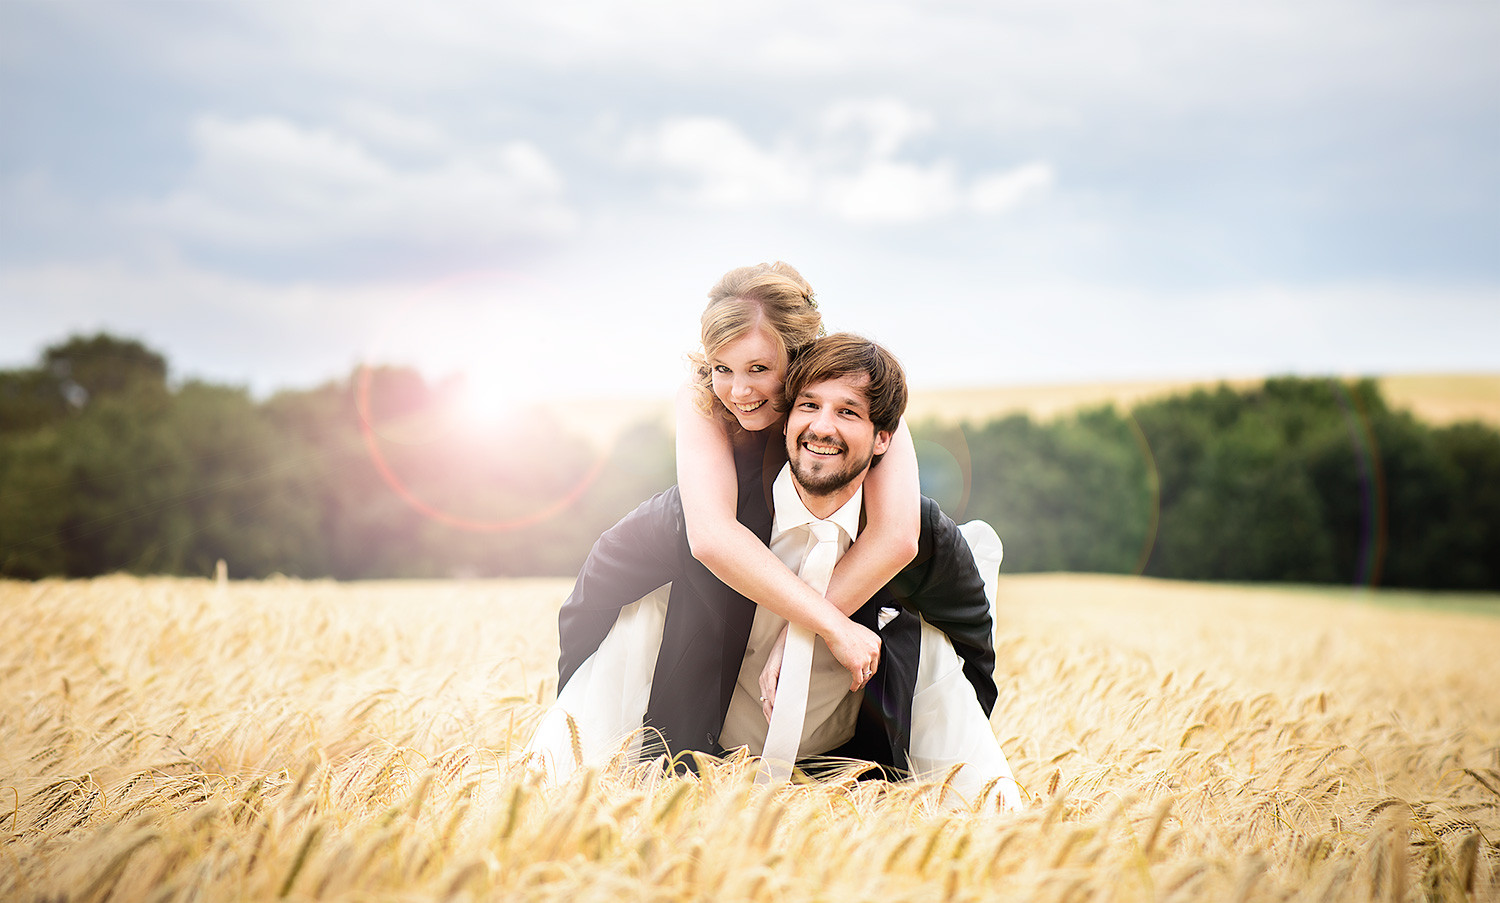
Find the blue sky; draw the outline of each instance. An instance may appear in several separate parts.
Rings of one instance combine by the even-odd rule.
[[[681,0],[312,4],[287,0],[188,2],[0,0],[0,366],[21,366],[68,333],[106,327],[166,352],[175,372],[269,391],[345,375],[362,359],[414,363],[435,375],[468,367],[523,394],[667,394],[679,379],[705,291],[725,269],[742,263],[785,258],[813,282],[831,328],[864,332],[896,350],[916,387],[1273,374],[1500,371],[1500,6],[1491,1],[1277,0],[1254,4],[1099,2],[766,2],[733,9]]]

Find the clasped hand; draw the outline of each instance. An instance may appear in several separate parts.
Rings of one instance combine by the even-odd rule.
[[[879,666],[881,642],[878,634],[847,618],[830,636],[825,636],[824,641],[837,661],[851,673],[850,692],[855,692],[864,687]],[[769,723],[773,711],[789,626],[784,625],[770,652],[760,675],[759,683],[763,713]]]

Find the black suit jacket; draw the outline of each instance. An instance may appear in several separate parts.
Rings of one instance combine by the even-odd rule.
[[[658,732],[670,754],[693,751],[722,755],[719,736],[743,659],[756,604],[728,588],[690,554],[679,493],[675,486],[642,504],[601,536],[586,559],[573,590],[560,611],[559,690],[598,647],[615,622],[620,609],[670,581],[672,585],[645,725]],[[981,579],[968,547],[953,521],[930,499],[923,498],[919,550],[913,561],[851,617],[882,636],[882,662],[866,688],[853,740],[828,755],[869,760],[898,772],[906,771],[920,638],[919,615],[947,635],[964,663],[962,668],[987,716],[995,705],[993,622]],[[771,519],[767,479],[741,468],[739,519],[765,542],[770,542]],[[889,607],[900,611],[883,629],[877,627],[879,610]]]

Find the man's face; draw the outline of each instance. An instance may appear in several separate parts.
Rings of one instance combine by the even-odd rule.
[[[815,496],[832,495],[864,475],[874,456],[886,452],[891,433],[876,430],[869,417],[869,403],[864,391],[870,379],[867,374],[860,373],[808,384],[793,401],[786,425],[788,459],[795,478],[804,490]]]

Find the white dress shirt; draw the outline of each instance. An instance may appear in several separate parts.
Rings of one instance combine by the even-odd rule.
[[[805,718],[798,751],[801,756],[819,755],[840,746],[853,736],[861,695],[849,691],[851,675],[832,655],[822,638],[815,639]],[[759,605],[719,742],[726,749],[746,746],[752,754],[762,755],[768,726],[760,701],[759,679],[770,651],[788,621]],[[808,510],[797,491],[789,465],[784,465],[773,486],[774,516],[770,544],[771,551],[794,573],[799,573],[804,561],[817,542],[809,524],[818,519]],[[826,520],[839,527],[838,558],[845,553],[857,535],[862,511],[863,487]]]

